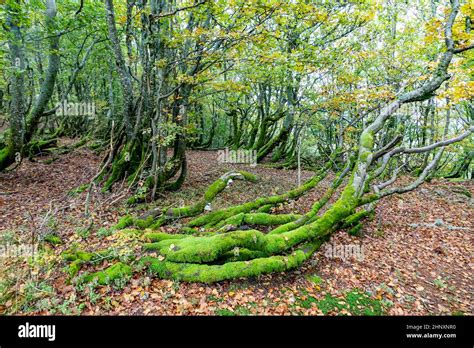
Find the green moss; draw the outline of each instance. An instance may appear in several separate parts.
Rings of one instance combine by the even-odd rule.
[[[52,138],[48,139],[44,139],[36,140],[32,141],[25,146],[26,149],[25,152],[27,154],[31,157],[39,153],[40,153],[46,149],[49,148],[56,146],[57,142],[57,138]]]
[[[306,277],[306,278],[314,284],[317,285],[321,285],[323,283],[323,279],[317,275],[313,274]]]
[[[54,234],[49,234],[44,237],[44,241],[45,241],[53,245],[57,245],[62,244],[62,241],[60,237]]]
[[[7,168],[8,167],[15,161],[15,152],[13,147],[10,143],[9,145],[5,147],[0,150],[0,171]]]
[[[72,278],[76,276],[80,270],[84,262],[83,261],[78,259],[78,260],[73,261],[69,266],[68,269],[68,274],[70,278]]]
[[[418,177],[419,176],[420,176],[423,171],[423,169],[421,168],[415,168],[412,172],[413,175]]]
[[[363,226],[360,222],[348,230],[348,234],[351,235],[356,236],[360,235],[361,230]]]
[[[245,277],[254,277],[262,274],[286,271],[297,267],[303,263],[320,245],[322,241],[318,241],[308,244],[288,255],[281,255],[255,259],[248,261],[244,261],[228,262],[222,265],[207,265],[187,263],[180,263],[165,261],[161,261],[157,258],[147,257],[142,258],[140,262],[161,278],[185,281],[210,283],[230,279]]]
[[[102,188],[102,192],[106,192],[110,190],[114,183],[124,178],[126,174],[135,173],[139,167],[143,159],[143,152],[138,142],[128,142],[117,155],[114,159],[112,163],[112,167],[108,175],[107,179]]]
[[[267,235],[264,252],[265,251],[270,254],[276,254],[305,241],[310,240],[313,238],[326,236],[335,229],[339,222],[343,220],[351,214],[357,205],[358,200],[355,198],[354,191],[351,182],[350,182],[343,191],[340,198],[319,218],[315,222],[281,234],[271,234]]]
[[[339,200],[331,207],[319,219],[312,223],[284,233],[265,235],[257,230],[241,231],[237,231],[209,236],[199,237],[190,237],[179,239],[166,239],[147,247],[158,251],[168,261],[179,263],[187,263],[196,264],[207,263],[215,261],[236,248],[245,248],[254,251],[258,251],[268,255],[276,255],[286,251],[299,244],[329,234],[342,221],[350,215],[351,215],[356,206],[358,201],[354,196],[352,185],[350,183],[344,190]]]
[[[374,316],[379,316],[384,314],[383,307],[381,301],[373,298],[366,293],[356,289],[346,293],[345,297],[347,310],[354,315]]]
[[[237,314],[230,310],[226,309],[216,309],[214,313],[218,316],[236,316]]]
[[[217,229],[224,229],[229,226],[237,227],[241,225],[243,221],[245,214],[243,213],[239,213],[237,214],[232,216],[224,220],[223,220],[214,226]]]
[[[314,203],[310,211],[304,215],[295,220],[281,225],[269,232],[269,234],[279,234],[293,230],[297,228],[306,224],[314,222],[318,217],[317,215],[321,208],[325,206],[336,190],[342,183],[344,178],[341,174],[342,172],[336,174],[337,179],[333,182],[330,188],[328,188],[324,195],[321,198],[321,199]]]
[[[369,157],[372,153],[371,151],[368,151],[364,149],[361,153],[360,156],[361,161],[365,162],[367,161]]]
[[[133,205],[144,202],[146,198],[147,194],[146,193],[142,193],[140,194],[136,194],[131,197],[127,199],[126,203],[128,204],[126,205]]]
[[[231,251],[223,254],[223,256],[216,261],[220,264],[223,263],[239,261],[245,261],[254,259],[259,258],[267,257],[268,255],[263,252],[259,251],[251,250],[244,248],[235,248]]]
[[[364,131],[361,135],[360,140],[360,144],[363,148],[371,150],[373,148],[374,142],[374,136],[372,132],[368,131]]]
[[[359,223],[359,221],[367,217],[372,216],[373,216],[373,213],[363,209],[355,213],[348,217],[343,221],[342,228],[346,228],[350,227]]]
[[[158,233],[147,233],[143,236],[147,239],[153,242],[157,242],[168,239],[179,239],[189,237],[188,235],[178,234]]]
[[[261,212],[266,213],[270,212],[271,208],[272,210],[273,205],[269,204],[267,205],[265,205],[257,209],[257,212]]]
[[[80,266],[87,263],[95,263],[102,260],[106,258],[110,258],[113,254],[112,250],[106,249],[95,252],[88,252],[77,250],[71,249],[73,250],[68,250],[64,251],[61,255],[65,261],[71,262],[70,268],[79,270]]]
[[[89,189],[89,184],[83,184],[74,189],[72,189],[67,193],[69,194],[67,195],[74,196],[83,192]]]
[[[168,261],[188,263],[204,263],[214,261],[227,252],[232,250],[236,247],[240,247],[255,250],[261,249],[264,241],[264,234],[255,230],[250,230],[246,231],[237,231],[205,237],[189,237],[177,240],[173,239],[168,239],[157,243],[155,247],[161,255],[165,256]]]
[[[203,198],[197,202],[195,204],[183,207],[169,209],[166,213],[167,218],[176,217],[185,217],[194,216],[204,211],[205,206],[213,201],[216,196],[223,190],[226,188],[227,184],[230,179],[236,179],[243,176],[245,180],[253,182],[257,180],[256,176],[250,173],[243,171],[239,171],[234,173],[228,173],[224,175],[218,179],[209,186],[204,194]]]
[[[132,271],[131,267],[125,264],[119,262],[101,271],[85,275],[81,278],[81,282],[91,282],[97,279],[97,283],[101,285],[105,285],[109,284],[114,281],[121,279],[130,277],[132,275]]]
[[[296,220],[301,217],[301,215],[295,214],[283,214],[275,215],[264,213],[250,213],[244,215],[243,221],[248,224],[255,225],[279,225],[288,223]]]
[[[91,260],[93,258],[93,254],[87,252],[75,250],[67,250],[62,253],[62,255],[63,259],[67,261],[72,261],[79,260],[87,262]]]
[[[246,171],[240,170],[237,172],[240,173],[245,179],[246,180],[252,182],[256,182],[258,181],[258,177],[255,175]]]
[[[141,229],[144,229],[152,225],[154,221],[154,217],[153,216],[149,216],[143,219],[139,218],[135,218],[133,224],[137,227]]]
[[[75,277],[78,273],[83,264],[87,263],[92,261],[94,257],[94,254],[78,250],[67,250],[62,253],[62,256],[65,261],[71,262],[68,268],[68,273],[70,278]]]
[[[336,298],[334,297],[329,294],[327,294],[322,300],[318,301],[317,300],[317,305],[320,310],[326,315],[330,312],[336,310],[341,310],[345,308],[344,302],[340,300],[342,299]]]
[[[134,224],[135,219],[131,216],[129,215],[125,215],[127,216],[122,217],[119,221],[113,228],[119,230],[119,229],[123,229],[130,226],[133,226]]]

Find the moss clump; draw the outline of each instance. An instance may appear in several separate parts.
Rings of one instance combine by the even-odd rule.
[[[127,216],[122,217],[119,221],[114,227],[114,229],[123,229],[125,228],[133,225],[135,220],[134,217],[133,217],[129,215],[125,215]]]
[[[132,271],[131,267],[123,263],[119,262],[101,271],[84,275],[81,280],[81,282],[91,282],[97,280],[98,285],[106,285],[111,283],[111,282],[116,280],[130,277],[132,275]]]
[[[373,133],[369,131],[366,131],[362,133],[360,139],[360,144],[363,148],[371,150],[373,147],[374,141],[374,137]]]
[[[74,261],[78,260],[82,261],[87,262],[91,261],[94,255],[94,254],[91,253],[78,250],[67,250],[62,253],[62,255],[64,260],[69,261]]]
[[[62,256],[65,261],[71,262],[67,270],[69,277],[72,278],[76,276],[79,272],[83,264],[91,261],[93,257],[93,254],[88,252],[72,250],[68,250],[64,252],[63,251]]]
[[[361,134],[360,141],[360,150],[359,159],[364,162],[366,162],[372,154],[372,150],[374,145],[374,137],[373,133],[369,131],[366,131]]]
[[[61,239],[58,235],[53,234],[49,234],[45,236],[43,240],[53,245],[58,245],[63,243]]]
[[[8,167],[15,161],[15,152],[14,147],[10,144],[8,144],[8,145],[0,150],[0,170],[6,169]]]
[[[191,205],[177,208],[171,208],[164,211],[159,214],[151,214],[143,218],[136,218],[129,215],[123,216],[114,227],[114,229],[122,229],[131,226],[135,226],[141,229],[149,228],[153,229],[157,229],[171,219],[181,218],[195,216],[203,212],[207,204],[211,203],[218,194],[227,187],[228,182],[232,179],[244,179],[253,182],[257,180],[256,176],[250,173],[243,171],[238,171],[236,172],[229,172],[223,175],[209,186],[204,194],[203,198]],[[130,198],[129,203],[136,203],[137,196]],[[144,198],[144,194],[138,198]]]
[[[254,183],[258,181],[258,177],[255,175],[249,172],[241,170],[239,170],[238,173],[242,175],[245,179],[246,180]]]
[[[94,263],[105,258],[109,258],[112,254],[112,251],[107,249],[94,252],[87,252],[75,249],[71,249],[63,252],[62,256],[64,260],[70,262],[70,264],[68,267],[68,273],[71,279],[72,278],[77,275],[83,265],[87,263]]]
[[[359,236],[361,232],[363,226],[360,222],[348,230],[348,234],[351,235],[355,236]]]
[[[132,197],[128,198],[126,202],[128,206],[129,205],[133,205],[144,202],[146,198],[146,193],[141,193],[139,194],[133,195]]]
[[[149,216],[145,218],[136,218],[133,220],[134,222],[133,224],[137,227],[141,229],[144,229],[152,225],[154,221],[154,220],[153,216]]]
[[[70,279],[76,276],[79,272],[84,262],[81,260],[75,260],[69,265],[68,270],[68,274],[70,278]]]
[[[118,154],[117,159],[114,160],[112,164],[112,168],[109,176],[102,189],[104,193],[110,190],[115,182],[122,178],[126,172],[131,173],[138,167],[140,163],[140,156],[138,146],[130,144],[126,144],[121,152]]]
[[[273,207],[273,205],[269,204],[267,205],[265,205],[257,209],[257,212],[268,213],[270,212]]]

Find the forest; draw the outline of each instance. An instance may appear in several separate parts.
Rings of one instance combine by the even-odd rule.
[[[0,10],[0,313],[36,315],[66,314],[203,315],[472,315],[474,191],[474,3],[468,0],[114,0],[2,0]]]

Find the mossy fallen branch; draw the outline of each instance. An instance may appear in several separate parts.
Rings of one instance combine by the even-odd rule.
[[[95,281],[100,285],[107,285],[114,281],[130,277],[132,274],[132,269],[130,266],[120,262],[118,262],[113,265],[109,267],[102,271],[95,272],[90,274],[85,274],[79,279],[78,283],[89,283]]]
[[[68,273],[71,278],[75,277],[78,273],[83,265],[87,263],[94,263],[111,257],[112,251],[107,249],[94,252],[87,252],[79,250],[67,250],[62,253],[63,260],[70,262],[68,269]]]
[[[264,274],[287,271],[298,267],[305,261],[320,247],[322,240],[316,240],[301,247],[288,255],[273,256],[243,261],[228,262],[221,265],[209,265],[186,263],[180,263],[165,261],[152,257],[144,257],[139,262],[160,278],[177,280],[182,281],[210,283],[231,279],[246,277],[255,277]]]

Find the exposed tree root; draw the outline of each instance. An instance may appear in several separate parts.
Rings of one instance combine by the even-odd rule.
[[[329,200],[342,182],[350,167],[349,165],[335,180],[319,201],[315,203],[310,211],[304,215],[292,214],[275,215],[257,211],[263,207],[267,210],[277,202],[284,202],[291,198],[297,197],[316,185],[326,175],[327,169],[323,174],[314,177],[305,184],[282,195],[266,197],[234,207],[217,211],[219,219],[213,212],[204,216],[213,216],[213,220],[207,220],[205,227],[213,227],[196,230],[183,228],[183,234],[171,234],[149,230],[141,237],[149,241],[142,244],[144,253],[150,253],[155,255],[139,257],[134,263],[140,267],[146,267],[152,272],[162,278],[190,281],[211,282],[234,278],[254,276],[267,273],[285,271],[297,267],[311,256],[332,231],[342,226],[346,227],[359,226],[359,220],[368,215],[365,211],[355,212],[361,201],[354,195],[351,179],[336,202],[321,216],[316,215]],[[237,178],[243,174],[229,173],[219,179],[210,186],[201,200],[192,206],[166,211],[166,216],[177,214],[181,217],[197,213],[213,200],[217,194],[225,188],[230,178]],[[131,269],[124,264],[117,264],[106,270],[83,276],[82,281],[97,279],[98,284],[105,284],[124,275],[130,275]],[[82,264],[94,261],[94,254],[74,252],[64,256],[71,262],[71,273],[76,274]],[[142,223],[144,228],[155,222],[154,217],[150,216],[146,219],[137,219],[130,217],[120,220],[123,226]],[[263,225],[274,225],[279,226],[265,234],[257,229],[234,230],[243,224],[256,226]],[[244,178],[255,178],[246,174]]]
[[[114,281],[132,276],[132,268],[128,265],[121,262],[118,262],[113,265],[105,269],[105,270],[83,275],[80,279],[80,282],[89,282],[96,281],[100,285],[105,285],[109,284]]]
[[[162,261],[158,258],[148,257],[141,258],[140,262],[160,278],[194,282],[199,282],[210,283],[225,280],[246,277],[254,277],[263,274],[287,271],[298,267],[312,255],[319,247],[322,243],[322,239],[318,239],[299,248],[290,254],[260,258],[256,258],[246,261],[239,261],[229,262],[219,265],[194,264],[190,263],[181,263],[166,261]]]

